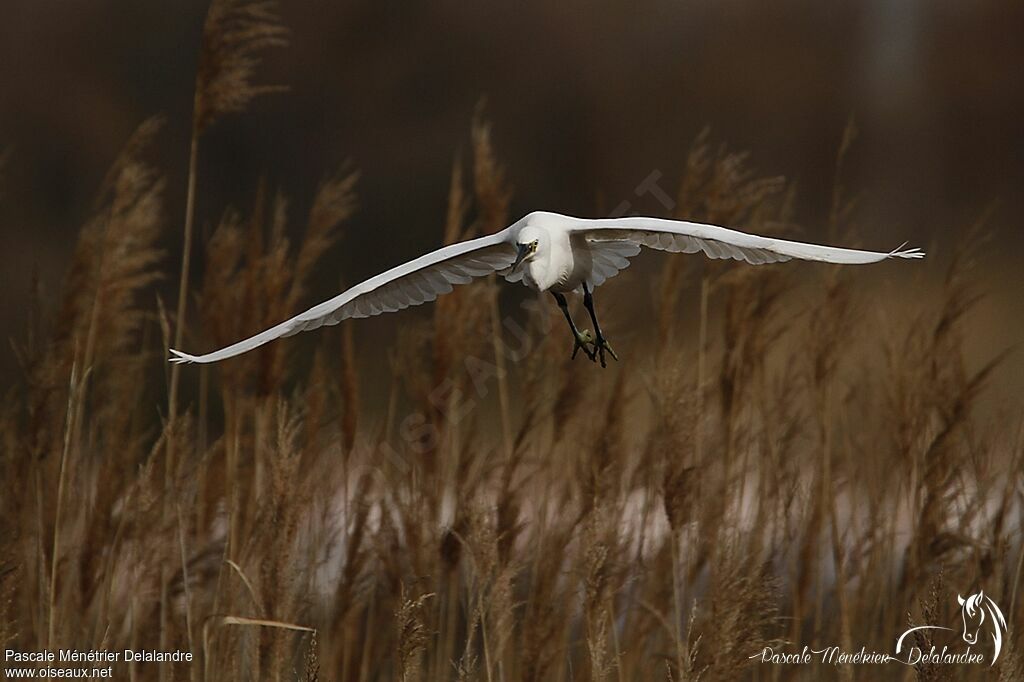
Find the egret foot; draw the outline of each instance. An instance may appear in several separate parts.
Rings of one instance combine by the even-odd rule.
[[[585,355],[592,361],[596,361],[596,352],[587,348],[588,344],[594,344],[594,340],[590,331],[585,329],[581,331],[575,331],[574,336],[574,346],[571,359],[575,359],[578,351],[582,349]]]
[[[615,361],[619,360],[617,355],[604,337],[599,335],[594,344],[594,355],[599,355],[600,359],[600,363],[603,368],[607,366],[605,352],[607,351]]]

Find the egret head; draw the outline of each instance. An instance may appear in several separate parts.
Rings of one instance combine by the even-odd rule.
[[[543,231],[531,226],[526,226],[518,233],[516,245],[518,249],[516,259],[512,266],[512,272],[515,272],[522,263],[533,259],[543,249],[546,244],[546,233]]]

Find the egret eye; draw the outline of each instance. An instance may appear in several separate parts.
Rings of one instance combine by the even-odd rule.
[[[531,244],[530,246],[531,252],[536,252],[538,248],[538,240],[534,240]]]

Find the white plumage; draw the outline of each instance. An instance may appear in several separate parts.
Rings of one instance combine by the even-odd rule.
[[[562,304],[561,294],[583,288],[586,294],[629,265],[629,259],[645,247],[676,253],[704,253],[711,258],[730,258],[756,265],[798,259],[843,264],[868,264],[891,258],[917,259],[926,255],[919,249],[876,252],[839,248],[764,237],[707,224],[643,217],[581,219],[548,212],[533,212],[498,233],[450,245],[388,270],[353,287],[339,295],[254,336],[205,355],[191,355],[171,349],[173,363],[212,363],[245,353],[275,339],[337,323],[345,319],[372,316],[428,302],[475,278],[498,272],[511,282],[521,281],[539,291],[551,291]]]

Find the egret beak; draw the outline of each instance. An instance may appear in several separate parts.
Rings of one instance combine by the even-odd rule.
[[[515,260],[511,267],[510,272],[515,273],[525,258],[529,253],[529,246],[524,244],[517,244],[518,252]]]

